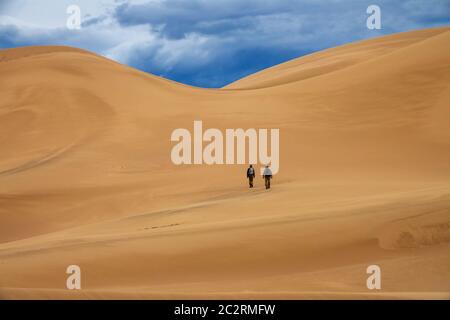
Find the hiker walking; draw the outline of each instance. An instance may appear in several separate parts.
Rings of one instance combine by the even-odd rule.
[[[247,170],[247,177],[249,181],[249,187],[252,188],[253,188],[253,180],[255,177],[255,171],[251,164]]]
[[[272,177],[272,172],[269,167],[270,166],[266,165],[264,170],[263,173],[263,177],[265,181],[265,188],[268,189],[270,188],[270,181]]]

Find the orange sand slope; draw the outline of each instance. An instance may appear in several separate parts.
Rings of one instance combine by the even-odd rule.
[[[82,50],[63,47],[29,47],[0,51],[0,298],[411,298],[450,298],[450,27],[403,33],[350,44],[309,55],[268,69],[218,90],[193,88],[143,73]],[[170,161],[170,133],[177,128],[192,128],[193,120],[202,120],[205,128],[280,128],[280,169],[269,192],[263,189],[262,179],[257,177],[255,189],[247,189],[244,165],[176,166]],[[382,289],[375,292],[366,289],[366,266],[378,264],[382,272]],[[66,268],[73,263],[82,269],[82,291],[66,290]]]

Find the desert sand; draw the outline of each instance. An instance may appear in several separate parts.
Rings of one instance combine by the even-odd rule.
[[[314,53],[259,72],[220,89],[195,88],[150,75],[83,50],[66,47],[27,47],[0,50],[0,299],[136,298],[141,299],[242,298],[307,299],[450,298],[450,27],[402,33],[358,42]],[[265,190],[262,178],[257,176],[255,189],[248,189],[244,165],[174,165],[170,159],[170,133],[177,128],[191,128],[194,120],[202,120],[207,128],[280,128],[280,169],[270,190]],[[66,290],[66,267],[73,264],[82,267],[82,290]],[[373,264],[381,266],[382,290],[366,289],[366,267]]]

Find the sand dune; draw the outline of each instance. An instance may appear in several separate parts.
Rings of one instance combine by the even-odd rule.
[[[268,69],[218,90],[194,88],[144,73],[82,50],[64,47],[28,47],[0,51],[0,298],[403,298],[450,298],[450,41],[450,27],[403,33],[359,42],[315,53]],[[177,128],[192,128],[193,120],[202,120],[206,128],[280,128],[280,170],[270,191],[263,190],[263,180],[257,177],[255,190],[246,188],[245,165],[177,166],[170,161],[170,133]],[[382,290],[375,292],[366,289],[366,267],[374,263],[382,267]],[[67,265],[78,264],[82,270],[82,291],[70,291],[65,288]]]

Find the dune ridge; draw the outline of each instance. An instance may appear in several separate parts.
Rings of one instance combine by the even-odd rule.
[[[28,47],[0,50],[0,299],[160,298],[340,298],[344,299],[413,298],[450,298],[450,56],[450,27],[408,32],[367,40],[321,51],[262,71],[220,89],[195,88],[147,74],[80,49],[64,47]],[[202,120],[206,128],[280,128],[280,169],[269,191],[264,190],[261,177],[256,178],[256,189],[247,189],[244,165],[176,166],[170,162],[170,133],[177,128],[192,128],[193,120]],[[82,291],[65,290],[66,267],[74,263],[82,268]],[[366,289],[366,267],[375,263],[382,268],[382,290],[376,292]]]

